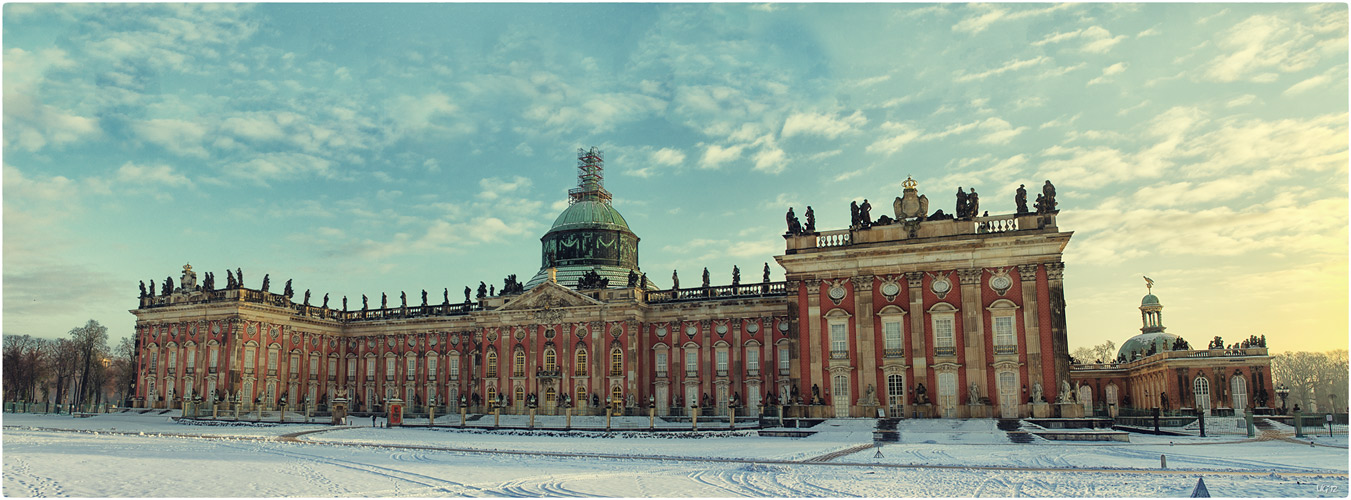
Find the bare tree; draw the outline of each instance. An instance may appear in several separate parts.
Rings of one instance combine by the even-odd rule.
[[[77,377],[80,365],[79,348],[73,340],[61,338],[48,343],[48,354],[54,386],[56,404],[67,404],[74,399],[70,394],[74,388],[74,381]]]
[[[78,406],[83,406],[98,390],[101,385],[100,377],[103,367],[101,362],[103,353],[107,352],[107,329],[91,318],[85,325],[71,330],[70,334],[78,352],[78,383],[74,403]]]
[[[1284,385],[1291,390],[1286,404],[1292,408],[1297,404],[1307,411],[1317,409],[1331,409],[1335,412],[1346,407],[1348,392],[1348,350],[1338,350],[1323,353],[1305,352],[1287,352],[1272,356],[1272,383],[1277,386]],[[1329,401],[1329,394],[1333,399]]]
[[[1092,363],[1096,361],[1103,362],[1110,362],[1115,360],[1115,343],[1108,339],[1105,343],[1091,347],[1080,347],[1075,349],[1070,355],[1081,363]]]
[[[39,385],[46,378],[50,371],[47,357],[49,340],[25,335],[5,335],[3,339],[3,368],[4,396],[6,400],[31,402],[36,400]]]

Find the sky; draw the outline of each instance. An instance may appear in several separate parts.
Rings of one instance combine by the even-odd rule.
[[[1015,188],[1051,180],[1057,187],[1061,230],[1075,233],[1063,255],[1070,350],[1138,335],[1145,274],[1154,280],[1168,330],[1202,346],[1217,334],[1229,342],[1265,334],[1273,352],[1347,348],[1348,338],[1348,17],[1346,4],[140,4],[5,4],[3,8],[3,333],[57,337],[93,318],[108,327],[113,339],[131,334],[140,281],[178,279],[186,262],[200,272],[242,268],[252,289],[268,274],[275,292],[290,278],[298,292],[333,298],[458,291],[482,281],[499,286],[508,273],[529,279],[540,267],[540,241],[576,184],[576,150],[596,146],[605,151],[605,185],[640,241],[640,266],[658,286],[669,287],[672,269],[693,282],[707,266],[714,284],[730,283],[732,266],[753,277],[783,249],[783,212],[812,205],[821,231],[848,227],[851,200],[887,206],[911,175],[936,208],[951,212],[957,187],[976,188],[990,214],[1013,213]]]

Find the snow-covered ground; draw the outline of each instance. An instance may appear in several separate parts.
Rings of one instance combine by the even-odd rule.
[[[1320,447],[1277,440],[1249,441],[1236,433],[1206,438],[1131,435],[1131,443],[1062,443],[1038,439],[1028,444],[1014,444],[988,420],[909,420],[900,422],[901,441],[872,448],[872,420],[830,420],[812,429],[818,433],[806,438],[757,437],[753,431],[715,432],[692,438],[670,433],[539,433],[417,428],[335,428],[318,424],[219,426],[177,424],[168,415],[121,413],[85,418],[22,414],[3,414],[3,495],[8,496],[148,497],[411,496],[828,497],[1170,497],[1187,496],[1201,476],[1214,497],[1344,497],[1348,495],[1346,435],[1314,438]],[[635,418],[624,426],[646,428],[647,418]],[[1167,455],[1168,470],[1159,470],[1159,455]],[[304,431],[320,432],[283,438]]]

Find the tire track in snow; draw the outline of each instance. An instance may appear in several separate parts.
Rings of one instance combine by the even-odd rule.
[[[307,460],[352,470],[363,472],[420,485],[431,491],[443,492],[455,496],[466,496],[468,491],[482,492],[482,488],[425,475],[376,465],[308,454],[295,451],[280,450],[271,448],[267,443],[256,443],[251,451],[256,451],[279,456]],[[359,492],[356,496],[381,496],[372,494],[382,492]],[[226,446],[244,448],[245,444],[225,443]],[[517,495],[499,495],[503,496],[519,496]]]

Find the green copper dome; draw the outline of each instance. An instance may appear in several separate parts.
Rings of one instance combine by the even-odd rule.
[[[1119,356],[1125,356],[1127,360],[1132,359],[1133,353],[1138,352],[1143,356],[1152,344],[1155,348],[1156,352],[1172,351],[1174,343],[1180,336],[1162,332],[1153,332],[1151,333],[1143,333],[1130,338],[1123,343],[1119,350]]]
[[[1143,297],[1141,304],[1143,306],[1157,306],[1161,304],[1159,298],[1151,293]]]
[[[573,203],[558,216],[547,233],[580,229],[595,229],[618,230],[626,232],[631,232],[623,216],[609,204],[599,201],[584,200]]]

